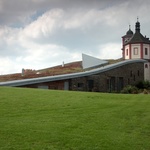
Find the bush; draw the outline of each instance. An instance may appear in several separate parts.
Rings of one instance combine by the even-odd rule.
[[[128,94],[137,94],[138,92],[138,88],[135,86],[127,85],[129,86],[124,87],[122,91],[121,92],[121,93]]]
[[[150,87],[150,82],[148,81],[144,81],[144,89],[149,89]]]
[[[141,81],[136,84],[136,87],[140,89],[149,89],[150,87],[150,81],[146,80],[147,81]]]
[[[144,89],[144,81],[141,81],[139,82],[135,85],[138,89]]]

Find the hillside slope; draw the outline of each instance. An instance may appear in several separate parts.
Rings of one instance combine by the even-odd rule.
[[[150,149],[149,136],[150,138],[150,112],[149,110],[150,106],[149,95],[124,95],[81,92],[76,92],[56,91],[19,88],[4,88],[0,87],[0,130],[1,128],[0,137],[0,149],[6,150],[11,149],[15,149],[19,150],[26,149],[34,149],[39,150],[43,149],[56,150],[110,150],[139,150],[143,149],[147,150]]]

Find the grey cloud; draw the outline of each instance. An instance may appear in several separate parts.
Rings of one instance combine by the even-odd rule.
[[[39,15],[40,15],[46,11],[50,10],[54,8],[61,8],[65,10],[68,9],[72,10],[81,9],[79,10],[85,9],[89,9],[95,8],[100,9],[112,6],[113,5],[120,3],[120,1],[118,0],[113,1],[111,0],[69,0],[38,0],[40,1],[32,0],[0,0],[1,7],[0,10],[0,24],[2,25],[17,26],[15,27],[20,26],[30,22],[31,21]]]

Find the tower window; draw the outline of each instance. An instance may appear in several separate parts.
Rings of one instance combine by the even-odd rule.
[[[148,55],[148,50],[149,49],[145,48],[145,55]]]
[[[134,55],[138,55],[138,48],[134,48]]]
[[[145,64],[145,68],[148,68],[148,66],[149,65]]]
[[[128,49],[126,49],[126,54],[128,57]]]

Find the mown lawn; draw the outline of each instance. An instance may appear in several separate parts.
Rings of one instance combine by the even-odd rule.
[[[18,88],[8,88],[0,87],[0,149],[5,150],[150,150],[150,95],[139,94],[135,95],[113,94],[80,92],[57,91],[32,89]]]

